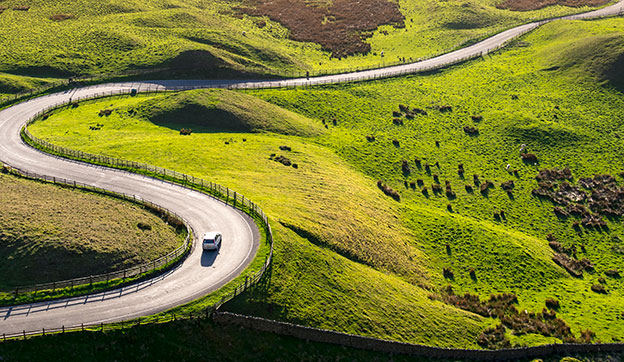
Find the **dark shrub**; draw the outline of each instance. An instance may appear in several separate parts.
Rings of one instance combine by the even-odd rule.
[[[606,275],[610,277],[616,278],[620,278],[620,272],[618,270],[614,269],[610,269],[610,270],[605,271],[605,275]]]
[[[560,305],[558,300],[554,298],[549,298],[545,300],[545,303],[546,307],[550,309],[555,310],[559,309]]]
[[[423,109],[418,108],[414,108],[413,110],[412,108],[412,113],[417,114],[424,115],[424,116],[428,115],[427,111]]]
[[[478,186],[480,184],[479,175],[475,174],[473,176],[473,180],[474,184]]]
[[[443,268],[443,274],[444,278],[449,279],[454,279],[454,275],[453,271],[449,268]]]
[[[104,109],[99,111],[98,116],[102,117],[103,116],[110,116],[112,114],[113,110],[111,109]]]
[[[424,185],[424,181],[421,179],[417,179],[417,181],[416,181],[419,186],[423,186]]]
[[[421,160],[419,158],[415,158],[414,161],[417,167],[420,168],[421,166]]]
[[[410,185],[410,188],[415,189],[416,187],[416,183],[412,181],[409,185]]]
[[[494,186],[492,182],[488,181],[486,181],[480,185],[480,192],[483,194],[487,194],[488,190],[492,187]]]
[[[469,275],[472,280],[475,281],[477,280],[476,273],[475,269],[471,267],[469,270]]]
[[[447,105],[442,105],[444,106],[439,106],[438,109],[440,112],[452,112],[452,107]]]
[[[399,112],[395,111],[393,111],[392,116],[395,117],[400,117],[403,115]]]
[[[404,123],[402,119],[398,118],[394,118],[393,120],[393,124],[396,125],[403,125]]]
[[[291,147],[287,146],[279,146],[279,149],[283,151],[292,151]]]
[[[392,142],[392,143],[395,147],[399,147],[400,145],[399,141],[396,139],[395,138]]]
[[[473,187],[470,185],[466,184],[465,186],[465,190],[469,193],[473,193]]]
[[[478,129],[476,127],[468,126],[464,126],[463,129],[466,134],[471,135],[478,135],[479,133]]]
[[[276,157],[275,156],[274,161],[279,162],[286,166],[291,166],[292,164],[291,160],[286,157],[282,155],[280,155]]]
[[[594,292],[602,294],[607,294],[607,291],[605,287],[601,284],[594,284],[591,286],[591,290]]]
[[[437,194],[442,192],[442,187],[438,184],[432,184],[432,190],[434,194]]]
[[[551,258],[555,263],[561,266],[569,272],[572,276],[579,277],[583,276],[583,271],[587,270],[589,271],[593,270],[594,266],[589,260],[585,258],[581,260],[574,259],[564,253],[557,253]]]
[[[433,178],[436,183],[437,183],[441,182],[439,181],[439,177],[438,174],[433,174]]]
[[[404,113],[409,112],[409,108],[406,106],[402,104],[399,104],[399,110]]]
[[[481,115],[475,115],[471,116],[471,119],[476,122],[482,121],[483,120],[483,116]]]
[[[148,224],[143,222],[139,222],[137,225],[137,226],[140,230],[147,231],[145,230],[150,230],[152,229],[151,225]]]
[[[402,163],[402,170],[403,174],[407,175],[411,173],[411,170],[409,164],[407,160],[403,160]]]
[[[332,121],[333,125],[336,126],[337,126],[337,120],[334,118]]]
[[[181,134],[179,135],[190,135],[192,134],[192,130],[190,129],[182,128],[179,133]]]
[[[366,137],[367,141],[371,142],[375,141],[375,136],[373,135],[367,135]]]
[[[298,164],[294,163],[292,165],[293,168],[298,169]]]
[[[522,153],[520,156],[525,163],[528,163],[533,164],[538,162],[538,159],[536,155],[531,153]]]
[[[509,181],[504,182],[501,184],[501,188],[506,191],[510,191],[514,189],[515,187],[514,181],[511,180]]]
[[[377,183],[378,188],[386,195],[391,197],[397,201],[401,200],[400,199],[400,195],[397,192],[387,185],[385,184],[380,180]]]

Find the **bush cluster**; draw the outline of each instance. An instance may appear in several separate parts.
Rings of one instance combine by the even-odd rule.
[[[385,184],[380,180],[376,182],[378,187],[385,195],[389,196],[398,201],[400,200],[400,196],[397,191],[396,191],[389,186]]]

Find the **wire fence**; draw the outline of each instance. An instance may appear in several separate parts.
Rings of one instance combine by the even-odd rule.
[[[33,173],[8,166],[4,166],[4,170],[26,178],[41,180],[55,184],[79,188],[133,202],[142,205],[155,212],[173,226],[185,227],[187,234],[183,243],[173,251],[154,260],[122,270],[59,281],[16,287],[12,293],[16,299],[21,294],[32,294],[34,299],[38,293],[45,291],[53,293],[58,290],[67,288],[71,290],[87,286],[91,287],[98,283],[104,283],[103,288],[111,283],[128,279],[141,275],[146,275],[175,264],[183,258],[191,248],[192,242],[192,230],[187,221],[177,214],[136,196],[111,191],[67,179]]]

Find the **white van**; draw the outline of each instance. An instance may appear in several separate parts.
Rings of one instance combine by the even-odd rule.
[[[216,232],[206,232],[203,237],[202,244],[202,245],[203,250],[215,250],[219,248],[221,244],[222,240],[222,236],[220,233]]]

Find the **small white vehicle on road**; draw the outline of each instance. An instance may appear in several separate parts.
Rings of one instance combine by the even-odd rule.
[[[202,246],[203,250],[216,250],[220,247],[222,240],[222,236],[220,233],[216,232],[206,232],[203,237],[202,242]]]

